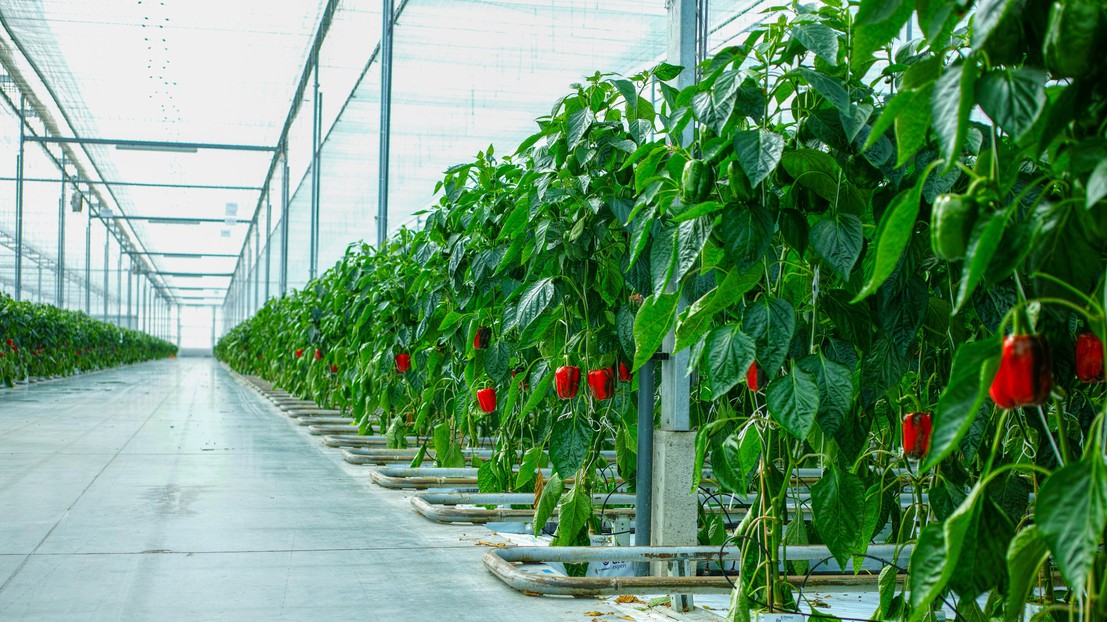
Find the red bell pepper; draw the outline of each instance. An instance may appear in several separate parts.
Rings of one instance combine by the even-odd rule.
[[[905,456],[911,459],[918,460],[924,457],[929,450],[932,427],[931,417],[928,413],[913,412],[905,415],[902,424],[903,445]]]
[[[1100,383],[1105,381],[1104,366],[1104,355],[1103,342],[1094,334],[1089,332],[1079,335],[1076,344],[1076,374],[1079,381],[1086,383]]]
[[[473,344],[474,350],[483,350],[488,348],[491,340],[491,330],[489,327],[481,326],[477,330],[474,336]]]
[[[321,360],[323,357],[322,353],[320,349],[315,349],[314,356],[314,360],[317,361]]]
[[[757,392],[764,388],[766,381],[764,370],[756,360],[748,369],[746,376],[747,385],[751,391]]]
[[[587,375],[588,384],[593,398],[600,401],[604,401],[610,399],[614,392],[615,378],[611,368],[603,368],[589,371]]]
[[[558,398],[565,400],[574,398],[578,393],[581,376],[580,367],[565,365],[558,368],[555,372],[555,387]]]
[[[295,358],[299,359],[300,358],[302,357],[303,353],[303,349],[297,349],[295,352]]]
[[[495,388],[488,387],[490,388],[479,389],[476,393],[478,404],[482,412],[487,413],[491,413],[495,411],[497,404],[497,397]]]
[[[619,361],[618,366],[618,381],[621,383],[627,383],[632,381],[632,375],[630,369],[623,361]]]
[[[411,357],[409,353],[400,353],[395,355],[395,363],[397,371],[402,374],[405,373],[411,369]]]
[[[1048,400],[1052,386],[1052,373],[1048,341],[1042,335],[1011,335],[1004,339],[1000,366],[990,388],[990,396],[997,405],[1005,409],[1042,404]]]
[[[330,367],[330,371],[333,375],[338,373],[338,366],[335,364],[331,364]]]

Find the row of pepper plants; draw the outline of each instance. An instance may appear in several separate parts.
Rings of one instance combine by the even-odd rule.
[[[63,376],[174,356],[178,353],[175,345],[143,333],[122,328],[93,319],[82,312],[65,310],[49,305],[16,301],[6,294],[0,293],[0,386],[10,387],[29,378]]]
[[[697,432],[697,469],[708,463],[712,486],[756,498],[736,524],[705,513],[699,526],[703,543],[732,542],[743,550],[730,617],[747,620],[750,610],[796,608],[798,579],[817,565],[787,560],[787,545],[824,542],[842,570],[862,560],[871,541],[913,545],[908,569],[888,565],[880,575],[878,619],[918,621],[944,606],[964,620],[1020,619],[1028,602],[1056,619],[1107,617],[1107,555],[1101,551],[1107,518],[1103,371],[1107,234],[1107,83],[1103,80],[1107,9],[1095,1],[865,1],[776,8],[745,39],[702,63],[694,87],[671,86],[681,69],[665,64],[629,78],[598,72],[557,102],[513,155],[497,158],[492,147],[446,173],[422,231],[401,231],[382,249],[353,245],[341,263],[299,292],[272,302],[221,340],[217,353],[234,367],[355,413],[363,432],[380,431],[397,447],[416,435],[420,462],[431,453],[441,467],[466,464],[462,448],[492,436],[493,458],[478,462],[481,490],[535,491],[539,526],[560,506],[555,545],[585,544],[598,523],[588,492],[633,488],[637,431],[634,397],[637,372],[675,331],[674,352],[688,350],[692,422]],[[792,477],[800,467],[819,467],[824,475],[801,498]],[[909,21],[920,38],[892,45]],[[615,449],[613,468],[600,457],[603,449]]]

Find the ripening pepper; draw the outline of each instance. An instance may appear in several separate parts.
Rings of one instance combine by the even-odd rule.
[[[748,201],[754,198],[754,191],[746,174],[735,159],[728,164],[727,171],[729,186],[737,201]]]
[[[915,460],[923,458],[929,450],[932,427],[931,417],[928,413],[914,412],[905,415],[902,423],[903,445],[905,456]]]
[[[1077,340],[1075,362],[1077,379],[1085,383],[1099,383],[1105,381],[1104,366],[1104,357],[1103,342],[1094,334],[1089,332],[1079,335]]]
[[[516,379],[521,373],[523,376],[523,378],[519,380],[518,386],[522,389],[529,389],[531,384],[527,381],[527,377],[524,369],[516,369],[512,371],[512,380]]]
[[[941,194],[935,200],[932,207],[930,232],[932,249],[937,257],[949,261],[964,259],[977,215],[977,205],[971,197],[952,194]]]
[[[476,350],[483,350],[488,348],[491,340],[491,330],[489,327],[481,326],[477,330],[474,336],[473,347]]]
[[[490,387],[489,388],[479,389],[476,393],[478,404],[482,412],[487,413],[491,413],[495,411],[497,404],[497,399],[496,390]]]
[[[748,369],[746,376],[747,385],[751,391],[757,392],[764,388],[766,381],[764,370],[756,360]]]
[[[715,186],[715,176],[712,168],[702,160],[692,159],[685,164],[682,175],[681,200],[684,205],[691,205],[706,201]]]
[[[614,374],[611,368],[601,368],[587,372],[587,378],[588,384],[593,398],[599,401],[605,401],[611,398],[614,392],[615,380]]]
[[[316,361],[320,361],[323,357],[322,353],[320,349],[315,349],[314,356],[314,360]]]
[[[395,355],[395,363],[397,371],[402,374],[405,373],[411,369],[411,357],[409,353],[400,353]]]
[[[555,389],[557,394],[560,399],[572,399],[578,394],[581,375],[580,368],[576,366],[563,365],[555,371]]]
[[[627,364],[622,361],[618,361],[618,370],[617,375],[619,383],[624,383],[631,382],[632,378],[632,374]]]
[[[295,352],[295,358],[300,359],[303,355],[303,349],[297,349]]]
[[[1052,373],[1048,342],[1042,335],[1011,335],[1004,339],[1000,365],[990,388],[990,396],[997,405],[1006,410],[1022,406],[1039,405],[1045,402],[1049,397],[1052,386]]]
[[[1107,20],[1099,0],[1066,0],[1062,2],[1054,2],[1051,7],[1043,50],[1046,66],[1053,78],[1079,78],[1091,75],[1102,60],[1100,44],[1107,29]]]
[[[338,366],[335,364],[331,364],[330,367],[330,371],[333,375],[338,373]]]

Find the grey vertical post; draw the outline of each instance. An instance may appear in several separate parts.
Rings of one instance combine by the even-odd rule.
[[[87,211],[85,243],[85,313],[91,316],[91,226],[92,218],[90,205]]]
[[[122,285],[123,263],[123,254],[122,247],[117,261],[116,280],[117,287],[116,292],[117,299],[116,308],[116,324],[121,327],[123,326],[122,319]]]
[[[393,0],[382,0],[381,76],[380,140],[379,159],[378,219],[377,248],[383,248],[388,236],[388,207],[390,132],[393,49],[393,35],[394,11]]]
[[[651,545],[684,546],[697,544],[697,496],[690,492],[695,461],[695,432],[690,430],[689,408],[690,400],[690,382],[687,374],[688,350],[673,354],[675,335],[671,330],[664,340],[662,348],[669,356],[661,361],[661,396],[660,409],[661,425],[655,440],[651,535]],[[680,90],[694,83],[697,45],[696,0],[667,0],[669,27],[667,61],[685,68],[677,79],[676,88]],[[692,596],[685,594],[671,594],[672,611],[687,611],[693,607]],[[688,575],[695,569],[687,563],[665,564],[669,574]],[[685,146],[693,139],[690,127],[677,139]],[[683,298],[677,308],[678,314],[686,304]],[[676,292],[676,286],[671,283],[667,292]]]
[[[638,408],[636,490],[635,546],[645,546],[651,543],[651,508],[653,461],[653,449],[655,384],[653,370],[654,364],[651,360],[638,370]],[[649,563],[641,563],[636,572],[640,576],[649,575]]]
[[[265,280],[264,297],[267,302],[270,297],[271,269],[271,240],[270,233],[272,229],[271,222],[271,189],[267,183],[266,196],[266,213],[265,220],[266,228],[264,234],[265,242]]]
[[[58,308],[62,308],[64,304],[65,290],[65,236],[66,182],[66,151],[62,149],[61,160],[61,182],[58,213],[58,248],[56,274],[56,282],[55,303]]]
[[[134,318],[132,300],[132,288],[134,277],[134,260],[132,256],[128,266],[130,267],[127,278],[127,327],[131,329],[137,329],[137,327],[134,323],[133,318]]]
[[[282,205],[281,210],[280,240],[281,248],[281,262],[279,274],[279,293],[283,295],[287,292],[288,280],[289,214],[290,188],[290,175],[287,142],[283,147],[282,163],[281,201]]]
[[[309,279],[313,279],[318,275],[319,204],[320,197],[319,190],[319,161],[321,117],[319,79],[318,46],[314,49],[313,94],[312,102],[313,106],[312,157],[311,165],[312,175],[311,189],[310,236]]]
[[[110,288],[108,263],[109,261],[109,251],[110,237],[105,224],[105,235],[103,261],[103,312],[102,319],[105,323],[110,321],[108,317],[109,311],[109,288]]]
[[[25,131],[24,109],[25,105],[25,99],[21,92],[20,99],[19,122],[20,139],[17,160],[15,212],[15,251],[14,298],[17,302],[22,299],[22,282],[23,228],[23,194]]]
[[[180,348],[182,343],[181,338],[181,328],[182,324],[181,315],[181,311],[182,307],[178,304],[176,307],[176,337],[175,342],[178,348]]]
[[[254,278],[254,314],[259,309],[260,287],[260,280],[261,272],[260,267],[261,255],[259,222],[256,220],[254,225],[255,241],[253,252],[255,257],[253,274]]]
[[[211,327],[211,341],[213,348],[216,342],[216,335],[217,307],[214,305],[212,305],[211,310],[212,314]]]

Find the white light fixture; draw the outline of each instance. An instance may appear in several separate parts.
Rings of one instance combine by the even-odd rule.
[[[233,202],[228,202],[225,206],[225,215],[228,217],[233,217],[237,215],[238,208],[238,204]]]

